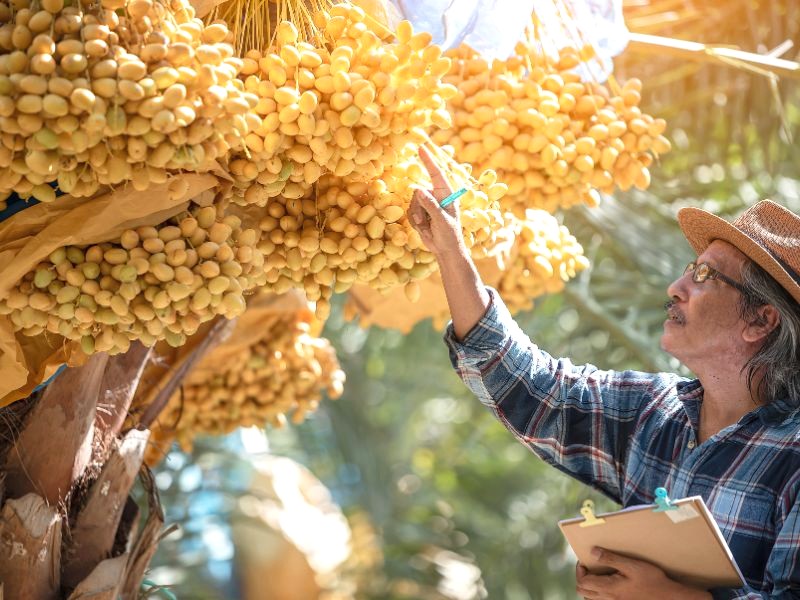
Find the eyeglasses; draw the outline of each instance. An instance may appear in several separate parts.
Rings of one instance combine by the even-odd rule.
[[[748,296],[752,294],[751,290],[715,269],[706,263],[700,263],[690,262],[686,267],[684,271],[684,275],[691,272],[693,281],[697,283],[702,283],[710,279],[717,279],[733,287],[739,291],[744,295]]]

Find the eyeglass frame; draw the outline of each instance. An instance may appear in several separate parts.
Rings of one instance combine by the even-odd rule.
[[[729,285],[741,293],[746,296],[753,296],[754,292],[721,272],[705,262],[698,263],[692,260],[684,269],[683,276],[692,272],[692,280],[696,283],[702,283],[710,279],[716,279]],[[698,269],[702,266],[707,269],[707,274],[701,278],[697,277]]]

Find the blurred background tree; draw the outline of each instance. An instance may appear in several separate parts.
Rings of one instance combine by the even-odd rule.
[[[236,572],[230,522],[242,512],[241,496],[251,492],[253,451],[293,457],[323,482],[349,519],[360,556],[343,566],[329,598],[434,599],[505,598],[511,600],[574,598],[573,561],[554,522],[577,514],[582,499],[592,497],[603,510],[614,505],[535,459],[500,426],[462,385],[450,367],[440,333],[424,321],[408,335],[374,328],[366,331],[343,321],[336,308],[323,334],[333,341],[348,379],[342,399],[325,403],[308,422],[288,429],[202,440],[190,456],[174,450],[156,473],[170,522],[180,523],[180,530],[166,538],[154,562],[153,579],[168,586],[177,597],[195,599],[240,598],[240,573]],[[593,209],[574,208],[562,220],[584,246],[593,266],[559,295],[540,300],[534,310],[517,318],[523,329],[550,353],[612,369],[676,370],[681,367],[659,349],[666,286],[693,256],[674,220],[678,208],[692,204],[729,217],[767,196],[800,212],[800,151],[794,141],[800,127],[800,96],[796,77],[777,78],[769,69],[676,56],[634,44],[616,60],[615,78],[640,77],[644,82],[642,110],[667,119],[674,150],[652,167],[653,183],[647,192],[620,193]],[[730,0],[723,2],[626,0],[625,18],[632,31],[713,44],[726,44],[763,55],[776,50],[797,60],[800,22],[790,17],[790,1]]]

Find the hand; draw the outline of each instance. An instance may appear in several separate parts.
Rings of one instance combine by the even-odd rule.
[[[417,189],[414,192],[408,213],[412,225],[419,234],[426,247],[434,254],[438,256],[445,252],[461,249],[464,245],[458,213],[458,199],[443,210],[438,204],[453,192],[446,179],[428,151],[421,146],[419,154],[431,178],[434,190],[430,191]]]
[[[643,599],[654,600],[690,600],[711,599],[711,595],[701,590],[683,585],[669,578],[662,569],[648,562],[630,558],[596,547],[591,553],[601,565],[615,569],[616,573],[609,575],[593,575],[580,563],[576,567],[577,593],[586,600],[639,600]]]

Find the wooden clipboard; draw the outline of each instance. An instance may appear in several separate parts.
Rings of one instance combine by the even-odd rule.
[[[745,581],[726,542],[713,517],[699,495],[669,502],[676,510],[658,510],[658,505],[644,505],[595,516],[592,509],[585,506],[582,512],[586,517],[559,521],[559,527],[581,563],[593,573],[607,574],[614,571],[600,566],[591,555],[592,548],[601,547],[623,555],[647,561],[661,567],[673,580],[702,589],[744,587]]]

